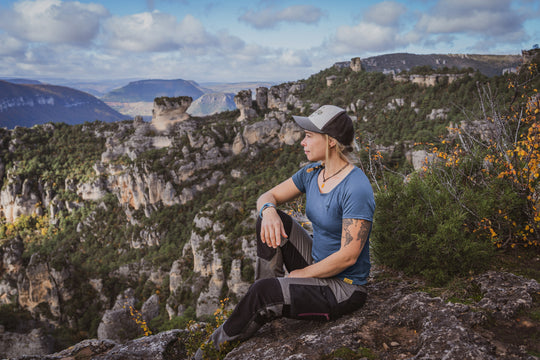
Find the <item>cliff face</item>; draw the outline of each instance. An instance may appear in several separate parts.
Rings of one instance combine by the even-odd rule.
[[[0,241],[0,302],[29,314],[32,320],[25,320],[22,327],[8,327],[0,338],[0,348],[13,338],[24,335],[34,345],[19,349],[19,354],[43,355],[51,352],[51,339],[44,343],[40,336],[30,336],[30,329],[70,328],[74,331],[87,331],[78,325],[89,309],[101,319],[94,335],[102,340],[127,341],[143,334],[130,313],[142,301],[141,313],[148,322],[160,315],[167,320],[182,315],[191,306],[199,317],[213,314],[224,294],[239,300],[250,285],[255,256],[254,233],[254,213],[246,212],[244,203],[224,203],[206,208],[199,199],[209,192],[225,191],[247,174],[245,168],[236,168],[238,159],[254,158],[299,139],[302,133],[286,112],[266,112],[253,124],[240,124],[234,119],[194,119],[189,117],[160,127],[140,120],[110,124],[88,124],[80,129],[92,142],[105,144],[88,171],[90,176],[77,175],[79,170],[43,174],[42,170],[28,171],[25,162],[18,162],[18,154],[33,154],[20,131],[4,131],[0,143],[3,185],[0,194],[0,209],[2,232],[11,237]],[[128,253],[158,253],[162,247],[175,248],[175,254],[167,255],[167,263],[139,259],[114,261]],[[192,211],[194,216],[181,217],[185,223],[175,224],[174,216],[153,222],[169,209],[179,212]],[[109,246],[114,256],[104,261],[88,251],[100,251],[106,256]],[[172,238],[171,226],[177,226],[179,232],[191,229],[184,237]],[[158,117],[170,110],[171,106],[166,104],[157,106]],[[37,136],[41,128],[23,130],[24,136]],[[53,125],[46,125],[45,133],[52,134],[62,131]],[[67,158],[53,166],[67,166],[72,160]],[[17,356],[14,352],[5,350],[0,356]],[[141,294],[141,289],[158,289],[151,293]],[[66,238],[57,235],[68,230],[72,233]],[[116,231],[107,226],[109,221],[115,221]],[[29,253],[29,243],[40,253]],[[39,248],[39,242],[49,243],[48,248]],[[182,113],[190,104],[181,104]],[[58,179],[59,173],[72,174]]]

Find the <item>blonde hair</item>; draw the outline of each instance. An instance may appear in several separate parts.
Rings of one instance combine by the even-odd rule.
[[[337,154],[341,159],[349,163],[353,163],[355,159],[352,155],[352,147],[350,146],[346,146],[339,142],[339,141],[332,137],[327,134],[325,134],[326,138],[326,147],[325,164],[328,160],[330,151],[330,146],[329,144],[331,139],[335,141],[336,146],[335,147]]]

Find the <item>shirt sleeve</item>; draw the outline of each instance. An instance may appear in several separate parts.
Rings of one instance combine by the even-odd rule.
[[[306,190],[310,174],[309,173],[313,171],[312,169],[318,164],[308,164],[295,173],[292,177],[292,179],[297,188],[303,193],[306,193]]]
[[[361,177],[358,182],[354,182],[358,185],[349,187],[344,200],[342,218],[357,219],[363,219],[372,222],[375,209],[375,204],[373,191],[368,179]]]

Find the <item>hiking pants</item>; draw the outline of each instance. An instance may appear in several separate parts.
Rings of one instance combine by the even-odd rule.
[[[284,277],[284,266],[288,272],[310,265],[313,261],[311,256],[312,238],[296,221],[281,211],[278,212],[283,222],[288,238],[282,238],[281,245],[275,249],[262,242],[260,238],[261,218],[257,222],[257,259],[255,273],[256,280],[222,326],[215,330],[210,339],[219,350],[219,345],[226,341],[244,340],[250,337],[265,323],[280,317],[285,317],[297,319],[320,320],[327,321],[359,309],[365,302],[367,295],[366,288],[361,285],[353,285],[336,278],[292,278]]]

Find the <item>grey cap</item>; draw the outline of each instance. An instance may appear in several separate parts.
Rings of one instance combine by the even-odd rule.
[[[298,116],[293,116],[293,118],[298,125],[305,130],[323,134],[327,134],[339,141],[342,145],[350,146],[354,138],[354,127],[351,119],[347,114],[345,110],[339,107],[332,105],[323,105],[308,117]]]

